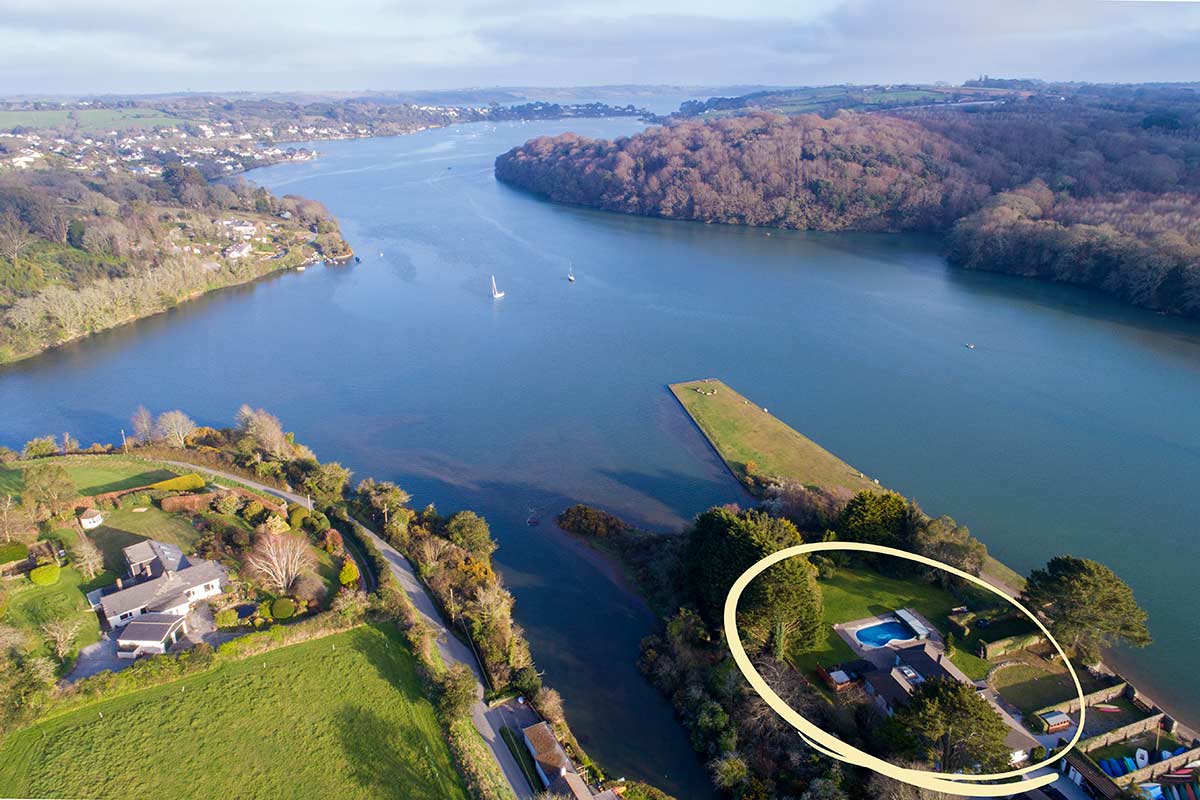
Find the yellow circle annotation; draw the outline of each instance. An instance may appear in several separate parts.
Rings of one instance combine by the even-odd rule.
[[[1050,766],[1078,744],[1085,722],[1084,692],[1079,678],[1064,651],[1041,620],[1014,597],[978,577],[944,563],[916,554],[884,546],[855,542],[833,542],[805,544],[783,549],[767,556],[750,567],[737,579],[726,597],[723,618],[727,643],[737,665],[752,687],[776,713],[798,730],[801,737],[817,751],[846,763],[867,768],[891,778],[922,788],[961,796],[980,797],[1006,797],[1019,792],[1048,785],[1059,777],[1058,772],[1015,781],[1008,780]],[[742,594],[752,580],[773,565],[789,558],[824,551],[852,551],[897,557],[942,570],[979,586],[1003,598],[1031,619],[1063,659],[1077,692],[1080,719],[1074,734],[1066,746],[1055,755],[1037,763],[1005,772],[985,774],[964,774],[932,772],[901,767],[857,749],[826,732],[804,718],[773,691],[752,664],[742,644],[737,625],[737,607]]]

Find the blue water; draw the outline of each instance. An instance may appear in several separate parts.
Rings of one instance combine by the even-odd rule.
[[[85,443],[118,440],[136,406],[185,409],[201,424],[229,425],[242,402],[269,408],[323,459],[340,460],[357,474],[399,481],[420,505],[476,509],[487,517],[501,546],[496,556],[546,681],[561,691],[574,731],[610,774],[650,778],[682,798],[704,798],[708,780],[669,704],[635,670],[639,642],[656,624],[651,613],[553,527],[553,516],[572,502],[590,502],[657,530],[677,530],[709,504],[748,501],[664,387],[670,381],[716,376],[882,483],[968,525],[1001,560],[1024,572],[1063,552],[1112,564],[1150,612],[1155,644],[1122,659],[1134,682],[1186,721],[1200,719],[1200,626],[1179,593],[1196,582],[1200,507],[1200,325],[1127,308],[1095,294],[1044,282],[950,270],[932,240],[912,236],[810,234],[643,219],[549,204],[494,182],[494,156],[534,136],[567,130],[603,137],[630,133],[633,120],[570,122],[459,127],[388,139],[317,143],[323,158],[257,170],[248,177],[278,191],[321,199],[337,215],[363,263],[283,275],[207,298],[0,371],[0,444],[18,447],[31,436],[68,431]],[[508,295],[493,303],[490,275]]]
[[[882,647],[893,641],[904,641],[915,638],[913,631],[904,623],[897,620],[893,620],[856,630],[855,637],[863,644],[872,647]]]

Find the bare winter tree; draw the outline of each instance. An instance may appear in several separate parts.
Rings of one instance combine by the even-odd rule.
[[[103,557],[100,551],[85,534],[80,534],[75,545],[72,549],[72,557],[77,568],[91,581],[103,568]]]
[[[10,494],[6,494],[4,497],[0,497],[0,535],[5,543],[10,543],[14,534],[27,528],[29,524],[28,517],[23,506]]]
[[[131,419],[133,433],[135,438],[139,441],[147,444],[153,441],[155,433],[154,419],[150,411],[144,405],[140,405],[135,411]]]
[[[41,631],[55,656],[61,663],[69,652],[81,625],[79,620],[72,620],[58,619],[41,625]]]
[[[242,405],[237,414],[238,427],[241,432],[252,437],[266,453],[276,458],[284,457],[290,454],[292,447],[278,418],[263,409],[253,409],[248,405]]]
[[[258,535],[254,548],[246,561],[247,566],[270,588],[282,594],[290,591],[300,576],[314,568],[316,563],[306,538],[299,534]]]
[[[14,266],[20,256],[35,240],[28,226],[13,211],[7,211],[0,216],[0,251]]]
[[[55,681],[55,667],[52,661],[48,658],[43,656],[28,659],[24,662],[23,668],[36,682],[46,685]]]
[[[186,443],[187,436],[197,428],[193,420],[180,410],[166,411],[158,417],[155,427],[158,435],[165,440],[170,447],[183,448]]]
[[[19,629],[8,625],[0,624],[0,659],[4,658],[14,651],[18,651],[24,648],[26,640],[26,636],[25,632]]]

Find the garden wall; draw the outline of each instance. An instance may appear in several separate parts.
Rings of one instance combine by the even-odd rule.
[[[1114,685],[1083,696],[1083,706],[1087,707],[1099,703],[1103,703],[1123,694],[1129,686],[1126,682],[1122,681]],[[1039,709],[1035,712],[1035,716],[1054,711],[1060,711],[1068,714],[1076,712],[1080,709],[1079,697],[1062,702]]]
[[[1008,653],[1031,647],[1044,641],[1044,637],[1038,633],[1030,633],[1011,636],[991,642],[980,642],[980,657],[990,660]]]
[[[1082,741],[1078,745],[1080,750],[1086,753],[1099,747],[1124,740],[1148,730],[1154,730],[1166,714],[1160,711],[1151,716]]]
[[[1114,779],[1116,785],[1124,787],[1136,782],[1144,782],[1150,780],[1155,776],[1181,768],[1200,757],[1200,748],[1196,748],[1164,760],[1156,764],[1152,764],[1147,767]]]

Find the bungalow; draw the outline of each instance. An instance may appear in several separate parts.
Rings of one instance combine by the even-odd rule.
[[[124,627],[117,638],[117,657],[124,659],[133,659],[145,655],[162,654],[188,632],[185,616],[160,613],[145,613]]]
[[[578,773],[548,724],[544,721],[522,729],[524,742],[534,761],[537,773],[547,792],[576,800],[617,800],[617,795],[611,790],[606,790],[594,795],[586,783]]]
[[[103,514],[98,510],[90,507],[80,514],[79,521],[82,528],[89,530],[96,528],[103,524],[104,518]]]
[[[147,539],[123,550],[133,585],[125,586],[123,580],[118,580],[116,590],[100,596],[97,605],[102,617],[111,630],[121,627],[144,614],[163,614],[183,617],[187,615],[194,603],[221,593],[222,585],[226,578],[224,568],[214,562],[198,559],[190,560],[175,546]]]

